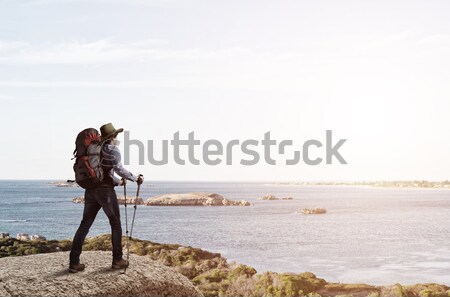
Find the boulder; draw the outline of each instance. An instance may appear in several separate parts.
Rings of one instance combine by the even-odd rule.
[[[130,266],[124,275],[121,270],[112,270],[111,265],[111,252],[94,251],[92,252],[82,252],[81,262],[86,264],[85,271],[74,274],[68,273],[68,266],[69,252],[61,252],[24,256],[0,258],[0,296],[203,296],[195,286],[184,276],[174,270],[144,256],[130,255]]]
[[[45,241],[47,240],[46,237],[37,234],[35,235],[30,236],[30,240],[37,241]]]
[[[25,241],[30,239],[29,235],[25,233],[19,233],[16,235],[16,239],[18,240]]]
[[[215,193],[196,192],[194,193],[172,194],[166,194],[158,196],[152,197],[146,200],[145,205],[152,206],[248,206],[251,204],[247,201],[243,200],[238,201],[236,200],[231,200],[227,199],[220,195]]]

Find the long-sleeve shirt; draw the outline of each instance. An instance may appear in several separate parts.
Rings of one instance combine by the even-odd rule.
[[[137,177],[123,167],[121,160],[121,154],[119,149],[117,145],[111,144],[104,144],[102,151],[102,165],[104,169],[105,175],[103,179],[104,181],[101,186],[116,186],[120,183],[120,179],[113,174],[116,174],[123,178],[132,181],[136,183]]]

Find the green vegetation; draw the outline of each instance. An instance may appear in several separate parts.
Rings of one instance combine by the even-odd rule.
[[[4,257],[13,256],[20,256],[36,254],[41,253],[47,253],[61,251],[66,251],[70,250],[71,246],[71,241],[67,240],[55,241],[56,240],[48,241],[21,241],[14,238],[0,238],[0,258]]]
[[[397,284],[392,286],[380,287],[361,284],[341,284],[329,283],[309,272],[296,274],[288,273],[265,272],[259,275],[254,268],[242,264],[230,263],[218,253],[212,253],[201,249],[173,244],[160,244],[145,240],[133,239],[130,246],[130,252],[150,258],[163,264],[174,268],[189,279],[201,290],[205,297],[225,296],[286,297],[306,296],[311,297],[339,296],[398,297],[450,297],[449,287],[436,284],[425,284],[410,286],[404,286]],[[0,257],[18,256],[71,250],[71,240],[27,241],[22,241],[12,238],[0,239]],[[102,235],[92,238],[87,238],[82,250],[111,250],[111,235]],[[124,245],[126,241],[124,237]]]

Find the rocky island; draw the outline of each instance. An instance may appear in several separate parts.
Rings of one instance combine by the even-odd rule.
[[[145,201],[145,205],[152,206],[248,206],[251,204],[245,200],[236,201],[238,200],[231,200],[227,199],[220,195],[215,193],[195,192],[196,193],[172,194],[166,194],[149,198]]]
[[[248,206],[251,204],[245,200],[233,200],[227,199],[220,195],[215,193],[195,192],[197,193],[173,194],[166,194],[149,198],[144,202],[142,198],[138,198],[137,203],[138,205],[155,206]],[[72,199],[72,203],[83,204],[84,202],[84,196],[80,196]],[[136,198],[135,196],[127,196],[126,204],[135,204]],[[118,195],[118,204],[125,204],[125,199],[123,195]]]
[[[327,212],[326,209],[322,208],[304,208],[300,210],[301,213],[306,214],[325,214]]]
[[[260,200],[293,200],[293,197],[285,197],[279,198],[273,195],[266,195],[262,197],[261,196]]]
[[[57,181],[49,182],[47,183],[55,186],[58,187],[79,187],[79,186],[75,181],[71,180],[66,180],[68,181]]]
[[[80,197],[73,198],[72,201],[74,203],[80,204],[84,204],[85,200],[84,196],[80,196]],[[127,195],[126,202],[128,204],[132,204],[134,205],[136,201],[136,197]],[[119,204],[125,204],[125,197],[122,195],[118,195],[117,198]],[[140,205],[144,204],[144,202],[142,198],[138,198],[136,204]]]

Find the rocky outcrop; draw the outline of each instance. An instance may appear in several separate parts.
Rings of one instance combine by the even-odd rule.
[[[331,283],[327,283],[321,288],[315,291],[320,296],[340,296],[363,297],[437,297],[445,297],[450,296],[450,291],[448,286],[430,283],[431,284],[403,285],[397,284],[385,286],[376,286],[364,284],[351,284]]]
[[[303,208],[301,211],[301,213],[306,214],[325,214],[327,212],[326,209],[322,208]]]
[[[31,236],[25,233],[19,233],[16,235],[16,239],[22,241],[29,241],[27,240],[36,241],[45,241],[47,240],[44,236],[40,235],[31,235]],[[9,233],[1,233],[7,235],[0,237],[1,238],[9,238]]]
[[[203,296],[187,278],[174,270],[146,257],[134,255],[130,255],[130,266],[125,274],[111,268],[111,252],[94,251],[96,252],[83,252],[81,259],[86,265],[85,271],[74,274],[68,273],[68,262],[69,256],[68,252],[60,252],[18,257],[0,258],[0,296]]]
[[[268,195],[261,197],[260,200],[293,200],[293,197],[287,197],[279,198],[273,195]]]
[[[450,288],[444,285],[434,284],[401,285],[377,286],[362,284],[331,283],[316,276],[312,272],[294,273],[285,273],[267,272],[259,273],[252,267],[234,262],[228,263],[226,259],[218,253],[212,253],[198,248],[182,246],[175,244],[161,244],[139,239],[132,239],[130,249],[130,253],[148,257],[143,261],[151,259],[159,263],[170,267],[185,276],[206,296],[214,297],[221,296],[244,296],[265,297],[269,296],[316,297],[346,296],[357,297],[403,297],[407,296],[422,297],[450,297]],[[15,281],[10,280],[2,270],[4,263],[0,258],[0,296],[62,296],[59,291],[53,291],[47,294],[21,294],[21,292],[30,293],[35,293],[38,291],[23,291],[22,287],[18,292],[10,291],[9,285],[21,283],[22,286],[28,286],[26,270],[35,266],[28,266],[27,257],[17,257],[19,256],[40,253],[49,253],[59,251],[69,251],[71,247],[71,240],[50,240],[45,242],[27,241],[19,241],[14,238],[0,239],[0,257],[8,257],[16,259],[15,265],[21,265],[22,274],[15,272],[18,268],[12,270]],[[112,273],[109,267],[111,244],[111,235],[102,235],[92,238],[87,238],[83,247],[82,261],[89,265],[86,271],[80,274],[88,273],[87,277],[102,273]],[[50,262],[49,268],[37,267],[44,272],[44,286],[49,279],[54,278],[53,282],[60,282],[63,286],[70,277],[74,277],[79,285],[79,274],[67,276],[66,259],[62,259],[55,268],[55,262]],[[91,260],[89,251],[109,251],[104,253],[105,259],[96,264]],[[127,278],[123,279],[113,276],[112,281],[119,281],[128,288],[134,281]],[[31,285],[38,289],[41,284],[32,279]],[[135,268],[135,261],[144,258],[132,256],[132,264]],[[89,296],[101,296],[96,288]],[[130,296],[148,296],[143,294],[131,294],[137,291],[129,291]],[[151,282],[151,286],[160,283],[158,276],[155,283]],[[50,258],[61,253],[47,254]],[[86,296],[74,292],[72,296]],[[155,273],[150,262],[150,270]],[[173,291],[169,291],[172,295],[177,296]],[[98,266],[91,270],[91,265]],[[171,282],[163,285],[172,286]],[[104,280],[98,282],[103,286]],[[141,278],[136,284],[141,284]],[[113,294],[109,296],[123,296]],[[66,253],[62,258],[68,257]],[[34,271],[31,275],[35,277]]]
[[[73,198],[72,201],[73,203],[84,204],[84,196],[80,196],[80,197]],[[135,204],[136,198],[135,196],[131,196],[127,195],[127,198],[126,203],[129,204]],[[125,204],[125,198],[123,195],[118,195],[117,197],[119,205],[120,204]],[[142,198],[138,198],[137,200],[137,204],[140,205],[144,204],[144,202]]]
[[[43,235],[39,235],[35,234],[37,235],[32,235],[30,236],[30,240],[35,241],[45,241],[47,240],[46,237],[42,236]]]
[[[242,200],[239,201],[227,199],[220,195],[215,193],[195,192],[197,193],[172,194],[168,194],[152,197],[146,200],[145,205],[152,206],[249,206],[250,204],[248,201]]]
[[[19,233],[16,235],[16,239],[19,240],[29,240],[29,235],[25,233]]]

